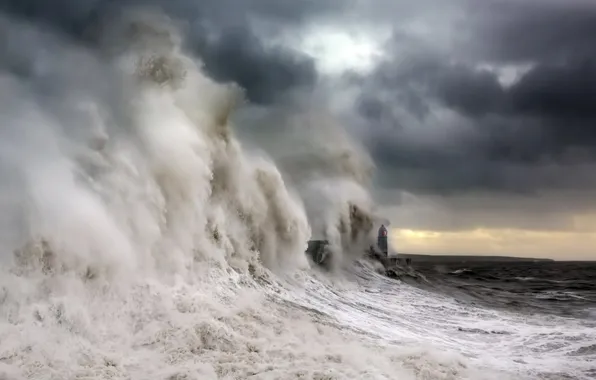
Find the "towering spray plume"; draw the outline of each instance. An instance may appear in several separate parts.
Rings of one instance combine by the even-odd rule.
[[[309,236],[322,234],[343,253],[372,231],[372,203],[366,190],[371,165],[367,158],[326,115],[308,110],[282,121],[301,134],[306,150],[294,152],[292,157],[276,157],[284,173],[297,190],[293,192],[270,159],[245,151],[230,127],[230,115],[243,97],[239,87],[215,83],[205,75],[198,60],[183,53],[182,40],[172,21],[154,12],[125,12],[100,35],[98,49],[91,50],[4,18],[2,27],[11,29],[13,39],[30,39],[38,45],[23,46],[19,52],[29,71],[27,79],[5,74],[4,97],[18,98],[22,105],[12,110],[3,133],[4,173],[14,173],[21,186],[12,190],[9,203],[23,205],[3,214],[3,221],[24,220],[18,230],[19,241],[3,246],[20,246],[15,255],[20,267],[38,267],[47,272],[73,271],[86,278],[130,270],[164,271],[168,273],[190,273],[195,262],[206,259],[225,262],[240,270],[263,264],[269,268],[306,265],[303,252]],[[42,86],[48,96],[41,98],[35,86]],[[54,48],[50,51],[40,48],[49,43]],[[21,133],[24,121],[30,133]]]
[[[0,357],[0,378],[20,379],[69,378],[121,378],[190,379],[247,378],[280,357],[290,357],[294,351],[271,352],[261,342],[286,347],[304,333],[319,339],[320,333],[309,319],[292,320],[292,329],[285,326],[285,310],[266,297],[283,289],[273,282],[281,280],[266,269],[308,267],[304,252],[308,238],[320,232],[334,239],[337,247],[347,246],[369,228],[370,200],[358,174],[358,160],[349,157],[350,144],[332,144],[341,137],[340,127],[324,154],[294,169],[280,158],[282,170],[271,159],[244,148],[231,126],[231,114],[244,99],[238,86],[217,84],[206,75],[199,60],[183,52],[182,37],[169,19],[149,12],[127,12],[111,25],[98,22],[96,44],[89,48],[41,27],[0,16],[0,50],[5,58],[0,64],[0,244],[3,262],[0,268]],[[314,371],[320,355],[303,348]],[[341,340],[340,333],[323,339]],[[315,129],[308,141],[317,141]],[[307,114],[302,120],[318,121]]]
[[[374,166],[370,157],[345,131],[328,112],[311,102],[304,101],[291,109],[284,109],[264,115],[249,114],[242,119],[251,127],[246,139],[254,139],[272,156],[287,179],[297,190],[303,200],[312,231],[312,239],[329,240],[335,261],[350,263],[354,259],[359,258],[376,237],[373,228],[381,223],[369,193]]]
[[[219,85],[205,76],[199,64],[181,51],[181,40],[169,20],[151,13],[130,13],[111,29],[104,42],[119,40],[118,50],[108,43],[99,53],[51,37],[57,49],[44,53],[32,50],[24,53],[46,67],[40,78],[32,77],[33,86],[44,80],[50,95],[78,93],[77,99],[48,100],[39,98],[24,81],[14,77],[4,78],[13,85],[1,87],[5,97],[19,96],[23,106],[12,110],[12,119],[6,119],[3,134],[3,171],[20,177],[22,186],[11,193],[24,206],[3,213],[3,220],[26,219],[25,227],[19,231],[24,248],[17,251],[18,265],[39,265],[47,272],[73,271],[90,278],[102,273],[139,268],[150,270],[169,268],[170,273],[186,273],[197,259],[224,260],[238,268],[259,262],[271,268],[286,265],[304,264],[303,249],[310,232],[301,201],[289,192],[273,163],[262,157],[255,157],[244,151],[230,129],[228,118],[242,94],[236,87]],[[81,64],[80,57],[88,61],[86,76],[89,82],[104,81],[118,87],[118,91],[80,84],[63,69],[63,64]],[[9,20],[2,20],[15,30],[45,38],[41,33]],[[121,94],[110,100],[107,92]],[[65,63],[61,56],[74,57]]]

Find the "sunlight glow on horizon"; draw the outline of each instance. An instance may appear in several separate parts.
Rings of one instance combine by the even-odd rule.
[[[390,237],[391,245],[396,252],[401,253],[443,255],[477,255],[508,256],[542,258],[550,258],[558,260],[596,260],[596,232],[533,231],[510,229],[477,229],[462,231],[432,231],[392,228]]]

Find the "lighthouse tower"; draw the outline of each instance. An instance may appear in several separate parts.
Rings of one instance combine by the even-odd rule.
[[[377,245],[380,251],[386,256],[388,256],[388,243],[387,228],[383,225],[382,224],[378,231],[378,236]]]

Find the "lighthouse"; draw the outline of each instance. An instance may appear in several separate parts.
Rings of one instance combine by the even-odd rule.
[[[383,225],[381,225],[378,231],[378,236],[377,245],[380,251],[386,256],[388,256],[388,243],[387,228]]]

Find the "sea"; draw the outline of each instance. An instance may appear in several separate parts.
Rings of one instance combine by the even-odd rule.
[[[0,66],[0,319],[0,380],[183,380],[390,379],[419,380],[596,379],[596,266],[591,263],[412,263],[394,270],[394,278],[387,277],[378,263],[363,258],[361,246],[383,217],[374,201],[369,163],[362,150],[329,115],[304,105],[284,119],[282,110],[264,121],[276,132],[277,153],[267,152],[237,136],[253,124],[231,117],[236,109],[250,108],[237,86],[217,82],[204,71],[200,58],[186,51],[178,27],[162,15],[141,11],[121,15],[91,47],[60,35],[42,26],[1,15],[3,62]],[[304,253],[308,239],[326,237],[333,248],[333,265],[326,269],[314,265]],[[100,22],[93,32],[101,34]]]

